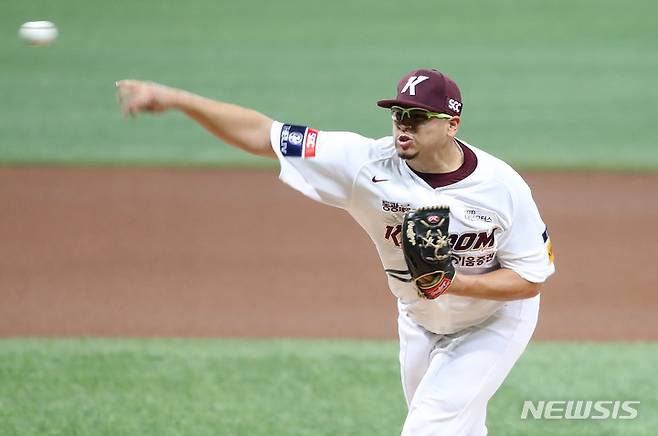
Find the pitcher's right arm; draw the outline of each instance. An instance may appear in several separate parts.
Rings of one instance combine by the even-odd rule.
[[[119,102],[124,114],[133,116],[140,112],[161,112],[171,109],[179,110],[187,115],[224,142],[255,155],[277,159],[270,143],[270,133],[273,120],[257,111],[232,104],[206,98],[183,90],[151,82],[134,80],[121,80],[116,83]]]

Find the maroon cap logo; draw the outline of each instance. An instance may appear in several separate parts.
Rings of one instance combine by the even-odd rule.
[[[397,88],[397,94],[395,99],[378,101],[378,106],[388,108],[393,106],[414,107],[424,108],[433,112],[437,112],[457,116],[461,114],[463,106],[460,90],[454,81],[439,71],[432,69],[419,69],[411,72],[404,76],[400,81]]]
[[[420,75],[421,76],[410,76],[402,89],[399,93],[400,94],[408,93],[411,97],[416,95],[416,86],[425,81],[429,79],[429,77]]]

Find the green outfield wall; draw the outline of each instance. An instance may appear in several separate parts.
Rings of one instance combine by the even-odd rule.
[[[85,164],[265,166],[273,164],[228,149],[178,114],[127,121],[121,118],[114,98],[114,81],[123,78],[150,79],[182,87],[208,96],[256,108],[279,120],[311,125],[319,129],[355,131],[374,138],[389,134],[390,117],[374,101],[393,95],[396,82],[406,72],[417,67],[435,67],[451,75],[462,87],[464,102],[462,138],[505,159],[520,168],[653,169],[658,166],[658,137],[657,108],[658,32],[655,25],[658,3],[651,0],[624,2],[605,0],[416,2],[410,3],[376,0],[292,1],[103,1],[60,0],[56,2],[4,0],[0,17],[0,164]],[[43,48],[27,48],[16,35],[22,21],[49,19],[59,25],[60,37],[53,45]]]

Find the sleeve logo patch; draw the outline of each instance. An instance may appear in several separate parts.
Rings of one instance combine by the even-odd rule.
[[[290,133],[288,139],[290,143],[296,146],[298,146],[302,143],[304,139],[304,135],[297,131],[295,131]]]
[[[554,263],[555,259],[555,257],[551,240],[549,238],[546,243],[546,249],[548,254],[549,262],[550,264]]]
[[[548,256],[549,259],[549,263],[554,263],[555,257],[553,249],[553,246],[548,233],[548,229],[546,228],[542,235],[543,241],[544,241]]]
[[[315,157],[318,130],[302,126],[285,124],[282,128],[280,138],[280,149],[283,156],[308,158]]]
[[[307,128],[306,137],[304,149],[304,157],[306,158],[315,157],[316,143],[318,134],[317,130],[311,128]]]

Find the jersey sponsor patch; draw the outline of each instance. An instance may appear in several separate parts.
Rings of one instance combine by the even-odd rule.
[[[386,200],[382,200],[382,210],[388,212],[408,212],[411,208],[409,203],[400,203]]]
[[[456,267],[469,268],[474,268],[489,267],[495,262],[497,253],[495,233],[501,229],[497,226],[490,229],[476,232],[449,233],[448,240],[452,250],[452,262]],[[384,238],[388,241],[392,242],[395,247],[401,248],[401,224],[386,226]]]
[[[480,221],[488,223],[494,222],[494,218],[488,212],[480,211],[473,209],[467,209],[464,214],[464,218],[468,221]]]
[[[280,139],[280,150],[283,155],[289,157],[297,157],[308,158],[315,157],[318,130],[304,126],[296,125],[284,124],[281,130]]]
[[[498,227],[494,227],[488,230],[476,232],[472,231],[460,233],[453,233],[449,234],[449,242],[452,248],[453,252],[483,251],[495,248],[495,232],[500,229]]]
[[[459,233],[449,233],[448,240],[451,246],[453,253],[480,252],[495,250],[496,246],[495,232],[500,230],[499,226],[477,232],[472,231]],[[400,235],[402,226],[399,224],[395,225],[386,225],[384,238],[392,242],[397,247],[401,247]]]
[[[542,238],[545,244],[546,249],[548,254],[549,262],[550,264],[554,263],[555,258],[552,244],[548,231],[547,227],[544,232],[542,234]]]

